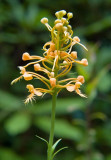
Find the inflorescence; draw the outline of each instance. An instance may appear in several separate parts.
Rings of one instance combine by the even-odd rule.
[[[29,81],[35,78],[40,80],[41,81],[46,85],[46,89],[44,88],[35,88],[32,84],[28,84],[26,87],[29,91],[30,93],[26,99],[25,102],[26,103],[35,99],[36,96],[41,96],[45,93],[53,94],[56,88],[57,93],[59,93],[62,89],[66,88],[69,92],[73,92],[74,91],[82,97],[86,97],[85,95],[81,93],[80,88],[81,85],[85,82],[84,78],[81,74],[76,78],[69,78],[65,79],[64,76],[66,76],[70,71],[72,67],[73,63],[77,63],[81,65],[85,66],[89,65],[87,59],[77,60],[77,53],[76,51],[72,51],[72,47],[77,44],[78,44],[87,50],[87,49],[84,45],[80,43],[80,40],[78,36],[73,37],[73,33],[71,25],[69,25],[69,21],[73,16],[73,14],[69,12],[69,13],[66,13],[65,9],[60,11],[56,12],[55,14],[57,18],[54,23],[54,27],[53,28],[48,24],[48,20],[47,18],[43,18],[41,19],[41,23],[42,23],[47,27],[51,34],[51,41],[46,43],[43,47],[44,53],[43,52],[43,57],[39,56],[33,56],[28,53],[27,52],[23,53],[22,60],[25,61],[33,60],[35,61],[31,62],[24,66],[19,66],[21,76],[12,81],[11,85],[12,84],[18,81],[23,78],[25,79],[23,80]],[[34,71],[32,72],[27,70],[28,66],[31,66],[29,65],[33,65],[34,69]],[[42,70],[45,74],[39,74]],[[63,17],[67,14],[67,18]]]

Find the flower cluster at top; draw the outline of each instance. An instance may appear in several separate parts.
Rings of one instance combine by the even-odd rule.
[[[86,97],[85,95],[81,93],[80,88],[80,87],[84,82],[85,81],[83,76],[81,75],[80,75],[76,78],[69,78],[65,79],[64,76],[66,76],[70,71],[72,67],[73,63],[77,63],[81,65],[85,66],[89,65],[87,59],[77,60],[77,53],[76,51],[72,51],[72,47],[77,44],[78,44],[87,50],[87,49],[84,45],[80,43],[80,40],[78,36],[73,37],[73,33],[71,25],[69,25],[69,21],[73,16],[72,12],[66,13],[65,9],[60,11],[56,12],[55,14],[57,18],[54,22],[54,24],[53,28],[48,24],[48,20],[47,18],[43,18],[41,19],[41,23],[42,23],[47,27],[51,34],[51,41],[46,43],[43,47],[44,53],[43,52],[43,57],[34,55],[34,56],[27,53],[28,52],[23,53],[22,60],[24,61],[28,61],[33,60],[35,61],[31,62],[24,66],[19,66],[21,76],[12,81],[12,84],[23,78],[25,79],[23,80],[29,81],[33,79],[34,78],[38,79],[43,82],[46,86],[46,88],[35,88],[32,84],[28,84],[26,87],[29,91],[30,93],[26,99],[25,102],[26,103],[35,99],[35,96],[41,96],[45,93],[48,93],[52,95],[56,91],[58,94],[62,89],[66,88],[69,92],[73,92],[74,91],[82,97]],[[27,69],[29,65],[33,65],[34,69],[33,73]],[[45,73],[41,75],[40,73],[41,71]],[[66,17],[67,14],[67,18],[63,18]]]

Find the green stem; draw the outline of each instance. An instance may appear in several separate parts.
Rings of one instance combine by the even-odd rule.
[[[47,160],[52,160],[52,149],[53,143],[54,133],[55,119],[55,114],[56,104],[56,100],[57,94],[56,89],[52,97],[52,107],[51,120],[51,125],[50,134],[48,148],[48,149],[47,153],[48,151],[47,156]]]

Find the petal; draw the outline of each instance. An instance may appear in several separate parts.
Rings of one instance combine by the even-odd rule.
[[[33,99],[34,101],[34,93],[30,93],[32,94],[28,95],[24,103],[27,104],[30,102],[32,102]]]
[[[38,96],[42,96],[43,93],[37,90],[34,90],[34,94]]]
[[[32,74],[28,74],[26,71],[24,75],[23,74],[24,79],[28,81],[28,80],[32,80],[33,79]]]
[[[87,96],[81,93],[82,92],[78,89],[76,89],[76,93],[78,94],[82,97],[87,98]]]
[[[75,89],[75,85],[69,85],[65,88],[70,92],[73,92]]]
[[[83,84],[79,82],[76,82],[75,85],[75,89],[76,89],[80,88],[81,87],[79,86]]]

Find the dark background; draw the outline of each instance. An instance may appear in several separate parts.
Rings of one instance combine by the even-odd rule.
[[[89,67],[82,67],[78,65],[74,67],[68,77],[73,77],[76,75],[84,75],[86,82],[82,89],[82,92],[87,94],[89,98],[85,99],[80,97],[74,93],[69,94],[65,89],[58,96],[55,135],[55,140],[63,138],[58,147],[68,146],[69,148],[59,153],[55,160],[59,159],[64,160],[111,160],[111,73],[111,64],[110,66],[111,58],[111,0],[70,0],[66,1],[62,0],[58,1],[45,0],[1,0],[0,3],[0,160],[46,160],[46,151],[47,147],[46,144],[35,136],[36,134],[48,140],[49,135],[50,123],[51,99],[51,95],[45,95],[44,98],[37,98],[37,102],[26,106],[24,105],[23,101],[28,94],[25,87],[27,83],[23,80],[11,86],[10,84],[13,79],[19,76],[19,69],[16,67],[26,63],[21,60],[22,54],[26,51],[33,55],[43,55],[42,46],[48,41],[50,41],[50,35],[44,25],[39,22],[42,17],[48,17],[50,25],[53,26],[53,22],[55,19],[55,12],[63,9],[69,12],[73,12],[74,16],[70,21],[74,31],[74,36],[79,36],[82,43],[86,45],[88,49],[87,53],[79,46],[76,47],[80,59],[84,57],[88,59],[89,63]],[[42,84],[38,81],[34,81],[34,85],[42,86]]]

